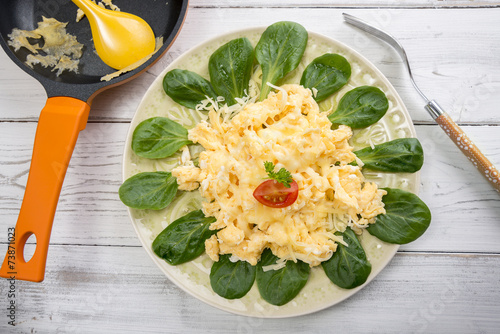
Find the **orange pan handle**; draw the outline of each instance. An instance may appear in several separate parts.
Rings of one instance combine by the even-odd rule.
[[[90,106],[86,102],[70,97],[52,97],[48,99],[39,117],[30,169],[24,197],[15,229],[14,236],[9,238],[8,250],[0,271],[0,276],[5,278],[40,282],[44,280],[46,261],[50,236],[54,217],[58,200],[68,165],[80,131],[85,128],[90,110]],[[31,259],[27,263],[24,258],[24,248],[27,240],[33,233],[36,238],[36,249]]]

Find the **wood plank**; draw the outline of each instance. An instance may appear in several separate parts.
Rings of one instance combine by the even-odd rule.
[[[498,22],[500,4],[495,0],[349,0],[333,3],[329,0],[273,1],[254,0],[224,1],[191,0],[186,23],[177,41],[157,65],[132,82],[100,94],[94,102],[88,127],[80,136],[66,179],[55,221],[48,259],[46,280],[42,283],[16,282],[17,327],[8,326],[6,316],[0,323],[0,333],[255,333],[328,333],[334,331],[354,333],[497,333],[500,326],[500,242],[500,198],[437,126],[433,125],[422,107],[423,103],[410,84],[397,54],[381,41],[368,37],[342,22],[341,13],[347,12],[372,22],[392,32],[406,47],[418,83],[429,96],[436,99],[464,128],[489,158],[500,168],[499,95],[500,32]],[[196,44],[230,30],[267,25],[280,20],[297,21],[310,30],[338,39],[362,53],[386,75],[400,93],[416,123],[417,132],[425,151],[425,162],[421,175],[421,196],[433,213],[433,223],[423,237],[413,243],[403,246],[392,261],[372,283],[348,300],[315,314],[289,319],[257,319],[233,315],[204,304],[177,287],[165,277],[141,247],[117,193],[121,180],[121,156],[128,125],[142,96],[156,76],[177,57]],[[6,254],[7,227],[14,226],[26,183],[37,117],[45,102],[45,93],[39,84],[17,67],[0,50],[0,216],[0,255]],[[10,283],[0,284],[0,295],[7,296]],[[0,298],[0,308],[7,310],[9,298]]]
[[[87,129],[80,134],[65,180],[61,194],[52,235],[52,243],[112,244],[139,245],[127,214],[126,207],[120,202],[117,193],[122,177],[121,171],[123,147],[129,124],[97,123],[87,124]],[[1,211],[6,217],[1,221],[2,226],[15,226],[27,179],[36,124],[32,123],[0,123],[0,144],[2,155],[1,181],[0,185]]]
[[[207,305],[192,297],[175,286],[159,271],[140,247],[119,247],[53,246],[50,250],[46,279],[43,283],[16,282],[17,325],[13,332],[20,333],[107,333],[111,332],[128,333],[209,333],[248,333],[255,332],[278,333],[315,333],[335,331],[353,333],[400,333],[404,327],[404,332],[421,333],[495,333],[500,326],[499,313],[500,256],[432,254],[397,254],[389,265],[376,279],[354,296],[337,305],[307,316],[285,319],[256,319],[230,314]],[[3,319],[0,323],[0,331],[4,332],[12,330]],[[0,295],[7,296],[8,284],[0,284]],[[1,298],[0,307],[5,310],[7,298]]]
[[[321,7],[332,8],[361,7],[384,8],[388,7],[393,8],[452,8],[456,7],[460,8],[465,7],[469,8],[480,7],[494,7],[498,6],[498,2],[494,0],[405,0],[404,2],[396,0],[363,0],[365,1],[348,0],[333,3],[328,0],[305,0],[301,1],[277,0],[271,2],[262,0],[253,0],[249,1],[245,0],[233,1],[230,2],[222,0],[211,1],[201,0],[190,0],[190,7],[197,8],[222,8],[226,7],[235,8],[270,7]]]
[[[500,215],[500,197],[437,126],[417,126],[417,131],[425,151],[425,162],[421,174],[421,189],[420,196],[429,206],[433,215],[433,222],[425,235],[414,243],[401,247],[406,251],[465,252],[500,253],[500,226],[498,222]],[[55,219],[51,244],[119,245],[138,246],[139,242],[129,220],[125,206],[119,200],[117,191],[121,183],[122,151],[129,124],[115,123],[90,123],[79,139],[65,181]],[[0,231],[6,231],[7,227],[15,225],[27,178],[35,128],[35,123],[17,123],[0,123],[0,199]],[[497,126],[465,126],[465,130],[476,142],[496,165],[500,167],[500,132]],[[0,242],[6,242],[7,236],[0,234]]]
[[[437,99],[453,118],[462,123],[483,123],[500,124],[500,115],[494,111],[500,103],[500,85],[496,80],[500,75],[500,35],[498,31],[498,19],[499,9],[452,9],[434,10],[390,9],[366,9],[352,8],[347,11],[388,30],[401,40],[407,51],[419,86],[432,98]],[[432,122],[423,108],[424,104],[409,82],[399,56],[385,43],[365,35],[358,30],[342,22],[341,13],[347,10],[336,8],[282,8],[278,11],[274,8],[214,8],[194,7],[189,10],[186,22],[177,40],[169,51],[148,73],[129,83],[102,93],[95,99],[91,113],[91,121],[121,122],[130,120],[141,98],[154,78],[174,59],[195,45],[228,31],[258,26],[265,26],[281,20],[289,20],[301,23],[309,30],[332,37],[354,48],[375,64],[389,79],[403,98],[414,120],[419,123]],[[0,83],[0,120],[36,121],[45,100],[44,92],[40,84],[16,67],[4,53],[0,51],[0,72],[2,79]],[[258,19],[249,21],[249,17]]]
[[[421,251],[492,252],[499,253],[498,242],[494,240],[500,235],[500,227],[498,223],[500,215],[500,196],[440,128],[435,126],[417,126],[417,135],[424,148],[424,165],[421,171],[421,184],[420,197],[428,204],[434,218],[431,225],[423,237],[411,244],[402,246],[401,250]],[[497,144],[500,140],[500,130],[498,126],[492,127],[465,126],[464,130],[492,162],[495,166],[500,167],[500,148]],[[491,239],[489,233],[497,236]]]

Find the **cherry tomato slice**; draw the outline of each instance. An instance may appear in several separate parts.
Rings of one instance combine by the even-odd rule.
[[[266,206],[274,208],[281,208],[289,206],[293,204],[296,200],[298,196],[298,187],[297,183],[293,180],[291,184],[290,188],[286,188],[283,184],[271,179],[265,181],[258,186],[253,193],[254,198],[261,203]]]

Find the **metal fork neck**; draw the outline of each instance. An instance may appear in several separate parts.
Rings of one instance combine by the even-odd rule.
[[[436,101],[432,100],[425,105],[425,108],[432,117],[434,119],[438,118],[440,116],[445,113],[443,109],[441,107]]]

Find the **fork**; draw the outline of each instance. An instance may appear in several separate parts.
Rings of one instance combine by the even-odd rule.
[[[435,100],[429,100],[423,93],[416,84],[412,74],[408,58],[404,49],[397,39],[388,33],[379,29],[368,23],[358,18],[348,14],[343,13],[344,20],[348,23],[359,28],[364,31],[386,42],[396,50],[402,59],[408,72],[412,84],[416,90],[426,103],[425,108],[434,120],[445,132],[463,153],[492,185],[496,191],[500,192],[500,174],[493,164],[492,164],[462,130],[440,106]]]

